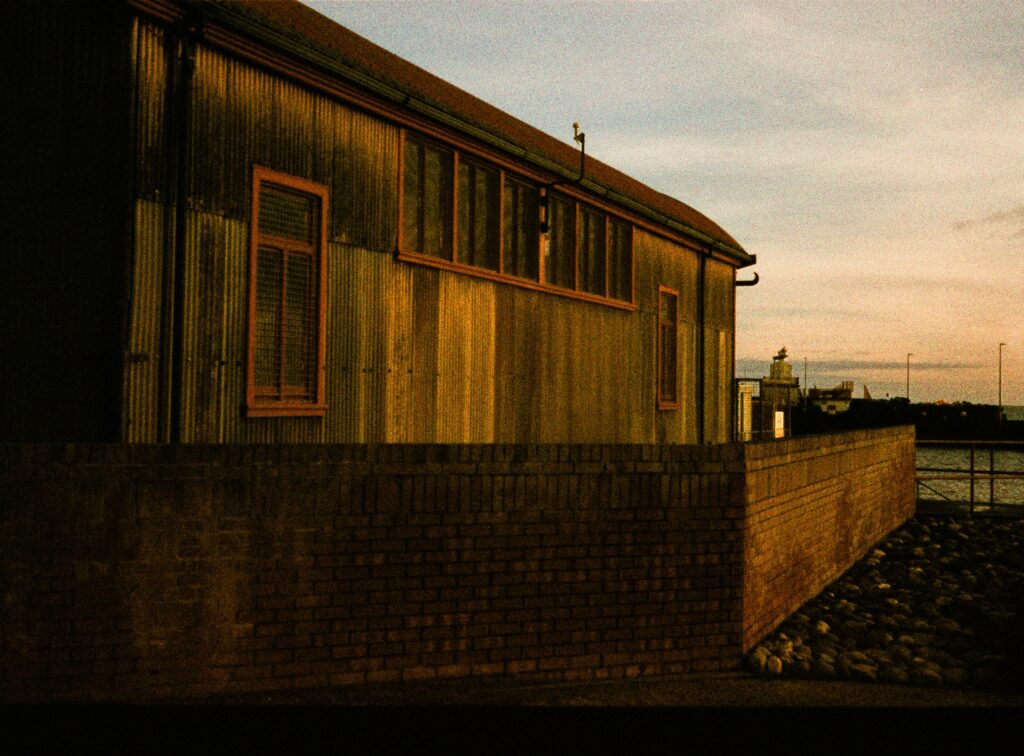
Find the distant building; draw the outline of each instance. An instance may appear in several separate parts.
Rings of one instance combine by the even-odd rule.
[[[773,359],[769,372],[769,376],[762,379],[762,400],[779,407],[789,407],[799,404],[801,396],[798,378],[794,378],[792,374],[792,367],[786,360],[788,354],[784,345]]]
[[[850,408],[855,383],[851,381],[844,381],[839,386],[829,389],[812,388],[807,391],[808,402],[827,414],[834,414],[847,412]]]
[[[801,402],[800,381],[792,376],[792,367],[787,361],[787,350],[783,346],[773,359],[768,375],[760,378],[736,378],[736,440],[743,441],[785,437],[791,434],[791,408]]]

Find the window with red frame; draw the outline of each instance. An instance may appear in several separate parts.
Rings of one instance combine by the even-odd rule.
[[[256,166],[253,176],[249,309],[250,321],[247,404],[248,415],[288,415],[323,414],[324,279],[327,191],[324,186]]]

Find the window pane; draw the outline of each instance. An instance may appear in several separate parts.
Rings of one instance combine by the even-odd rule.
[[[537,280],[538,276],[538,193],[536,188],[510,178],[506,178],[505,185],[504,248],[504,272],[515,276]]]
[[[549,196],[549,238],[545,255],[545,282],[557,286],[569,289],[575,289],[574,271],[575,265],[575,203],[553,194]]]
[[[678,298],[676,294],[664,291],[659,291],[659,336],[658,395],[661,402],[674,403],[678,401],[677,352],[678,330]]]
[[[673,295],[667,292],[662,292],[660,296],[661,304],[661,310],[660,319],[662,323],[669,323],[674,324],[676,320],[677,298]]]
[[[584,208],[581,212],[579,267],[580,285],[581,290],[595,294],[604,295],[606,286],[605,275],[605,215]]]
[[[612,219],[609,223],[609,290],[608,295],[612,298],[624,301],[632,301],[632,227],[628,223]]]
[[[261,387],[277,387],[279,382],[281,309],[282,265],[282,251],[266,247],[259,247],[257,257],[256,286],[256,318],[254,338],[255,355],[255,384]]]
[[[419,251],[423,249],[422,231],[422,177],[423,145],[408,139],[405,144],[403,172],[402,241],[404,250]]]
[[[660,398],[668,403],[677,401],[676,378],[676,329],[674,325],[662,324],[661,329],[661,345]]]
[[[403,169],[403,246],[406,250],[447,260],[451,260],[453,167],[453,158],[451,152],[413,138],[406,138],[405,157]]]
[[[264,183],[260,186],[259,205],[259,233],[310,243],[315,233],[314,224],[313,202],[311,198],[299,195],[270,184]]]
[[[314,303],[314,279],[311,256],[301,254],[288,254],[287,260],[284,342],[285,340],[285,359],[284,382],[291,389],[301,389],[301,398],[313,399],[315,362],[314,357],[316,318]]]
[[[459,172],[458,210],[459,214],[458,241],[458,262],[498,271],[499,267],[499,172],[468,162],[460,162]]]
[[[451,260],[452,192],[452,155],[427,145],[424,150],[423,213],[423,225],[422,229],[423,245],[421,252],[428,255]]]

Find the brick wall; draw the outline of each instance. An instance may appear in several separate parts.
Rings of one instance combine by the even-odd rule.
[[[543,679],[581,679],[736,667],[739,660],[742,492],[738,447],[564,446],[171,446],[0,446],[2,492],[2,697],[7,700],[152,697],[472,675],[512,674]]]
[[[914,432],[912,426],[790,439],[774,443],[749,445],[746,449],[746,521],[744,547],[743,649],[747,650],[859,559],[867,550],[914,514],[916,503],[914,484]]]
[[[912,457],[913,433],[872,432],[822,440],[723,446],[210,446],[0,445],[0,700],[148,700],[233,692],[476,675],[506,675],[547,680],[604,678],[736,668],[749,638],[819,582],[810,571],[835,568],[895,519],[874,502],[907,470],[882,459],[888,453]],[[796,551],[790,543],[796,519],[820,534],[814,545]],[[843,484],[829,484],[815,456],[831,459]],[[767,590],[779,598],[752,600],[750,593]],[[855,544],[841,543],[853,526]]]

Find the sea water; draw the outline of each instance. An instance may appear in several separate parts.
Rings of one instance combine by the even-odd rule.
[[[970,466],[970,449],[966,446],[943,445],[939,446],[917,446],[916,455],[919,481],[917,494],[921,500],[939,501],[948,500],[965,502],[970,500],[970,480],[919,480],[927,477],[953,475],[966,477]],[[1012,479],[995,479],[991,485],[988,477],[976,477],[974,484],[974,502],[988,504],[990,500],[997,504],[1024,505],[1024,447],[995,449],[990,457],[989,449],[976,445],[974,455],[974,473],[990,471],[1015,473],[1023,477]],[[923,472],[920,468],[940,468],[946,472]]]

